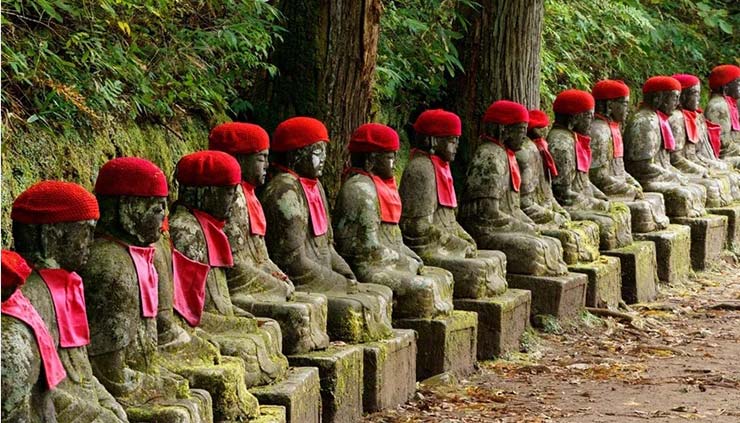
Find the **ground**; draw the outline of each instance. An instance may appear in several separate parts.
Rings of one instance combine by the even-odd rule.
[[[603,422],[703,420],[709,422],[740,422],[740,265],[728,258],[709,271],[694,275],[690,281],[679,286],[660,286],[661,294],[656,302],[634,306],[611,317],[600,317],[586,311],[578,321],[565,325],[550,322],[545,332],[529,331],[524,338],[523,351],[503,360],[481,362],[479,372],[454,384],[434,383],[422,384],[413,401],[398,408],[367,416],[364,422]]]

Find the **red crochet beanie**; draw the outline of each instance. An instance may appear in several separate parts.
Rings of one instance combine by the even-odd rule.
[[[559,93],[553,104],[553,109],[555,113],[571,115],[586,112],[595,108],[595,101],[593,96],[586,91],[574,89],[569,89]]]
[[[486,111],[482,121],[505,125],[509,125],[529,122],[529,112],[524,106],[516,102],[505,100],[500,100],[491,104]]]
[[[168,197],[168,185],[164,173],[154,164],[146,159],[135,157],[121,157],[109,161],[102,166],[99,172],[94,189],[95,193],[99,195],[154,197]]]
[[[648,93],[664,91],[681,91],[681,83],[677,80],[671,77],[667,76],[655,76],[648,79],[644,84],[642,88],[643,94]]]
[[[413,126],[414,130],[417,134],[439,137],[459,137],[462,132],[461,118],[454,113],[440,109],[433,109],[422,112],[417,118]]]
[[[221,151],[234,155],[239,154],[251,154],[269,149],[269,137],[266,131],[258,125],[240,122],[229,122],[218,125],[212,129],[209,135],[209,149]]]
[[[349,153],[362,153],[381,152],[396,151],[400,148],[399,136],[395,130],[385,125],[377,123],[369,123],[359,126],[353,133],[348,147]]]
[[[319,142],[329,142],[329,138],[327,129],[323,123],[316,119],[308,117],[294,117],[284,121],[278,125],[273,135],[272,150],[276,152],[284,152],[296,150]]]
[[[233,186],[239,184],[241,180],[241,173],[239,163],[230,155],[220,151],[207,150],[194,153],[184,156],[179,161],[176,168],[176,179],[180,184],[188,186]]]
[[[612,100],[629,96],[630,94],[630,89],[623,81],[617,80],[607,80],[609,79],[597,82],[592,89],[592,95],[595,100]]]
[[[701,84],[699,78],[694,75],[688,74],[676,74],[671,77],[675,79],[680,83],[682,90]]]
[[[25,282],[28,276],[32,273],[32,269],[20,255],[15,252],[7,250],[2,250],[1,255],[1,284],[2,288],[13,288],[22,286]]]
[[[723,86],[728,84],[736,79],[740,78],[740,67],[733,65],[728,64],[726,65],[720,65],[715,67],[711,72],[709,79],[709,84],[711,89],[715,90]]]
[[[534,109],[529,111],[529,120],[528,129],[541,128],[547,127],[550,123],[549,118],[546,113],[540,110]]]
[[[76,183],[57,181],[42,181],[35,184],[19,195],[12,204],[11,219],[20,223],[33,224],[49,224],[65,222],[74,222],[88,220],[96,220],[100,218],[98,205],[96,197]]]

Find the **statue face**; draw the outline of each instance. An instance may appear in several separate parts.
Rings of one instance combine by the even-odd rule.
[[[607,101],[607,112],[612,120],[618,122],[625,122],[628,113],[629,101],[629,96]]]
[[[265,182],[266,176],[269,165],[268,156],[268,150],[264,150],[253,154],[239,154],[236,158],[240,165],[242,174],[242,179],[254,186],[262,186]]]
[[[587,134],[589,131],[594,118],[594,109],[573,115],[571,119],[572,125],[573,130],[581,134]]]
[[[222,220],[229,217],[231,207],[238,185],[236,186],[217,186],[197,187],[200,191],[199,202],[200,200],[200,209],[217,219]]]
[[[697,86],[690,87],[681,91],[680,98],[680,104],[682,108],[693,111],[697,109],[699,105],[700,97],[700,85],[695,85]]]
[[[501,135],[501,141],[510,149],[514,151],[520,150],[526,138],[527,128],[527,123],[522,123],[502,126]]]
[[[532,128],[528,130],[531,135],[531,138],[534,139],[542,138],[546,138],[549,132],[549,127],[546,127],[542,128]]]
[[[160,197],[144,197],[122,196],[119,201],[119,218],[121,227],[138,246],[147,246],[159,240],[161,236],[161,231],[166,212],[166,198]]]
[[[458,147],[459,143],[459,137],[451,136],[449,137],[431,137],[432,141],[432,145],[433,153],[445,161],[450,162],[454,161]]]
[[[366,162],[367,170],[376,175],[384,179],[387,179],[393,177],[395,166],[396,156],[396,152],[379,152],[377,153],[369,153]]]
[[[320,177],[322,174],[326,159],[326,154],[327,143],[323,142],[319,142],[314,144],[307,146],[289,153],[288,161],[293,170],[301,176],[314,179]]]
[[[725,91],[726,95],[733,97],[735,99],[740,99],[740,78],[738,78],[726,85]]]
[[[87,261],[92,243],[96,221],[94,220],[89,220],[85,221],[68,222],[40,225],[41,254],[43,259],[56,261],[59,267],[69,271],[75,271],[81,268]]]
[[[655,99],[656,104],[656,108],[665,114],[670,115],[678,107],[679,103],[680,92],[676,90],[671,91],[667,91],[659,92]]]

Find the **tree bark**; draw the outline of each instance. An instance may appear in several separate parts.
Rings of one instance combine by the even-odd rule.
[[[331,138],[324,174],[321,179],[332,203],[338,191],[342,171],[347,158],[347,146],[351,133],[368,118],[371,104],[371,90],[376,61],[379,32],[379,23],[382,7],[382,0],[283,0],[277,5],[285,17],[287,33],[283,34],[284,41],[272,55],[271,62],[279,69],[279,74],[273,78],[266,78],[253,90],[256,94],[252,99],[254,110],[254,120],[271,132],[284,119],[298,115],[309,116],[319,119],[327,126]]]

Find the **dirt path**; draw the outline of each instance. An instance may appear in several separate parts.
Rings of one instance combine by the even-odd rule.
[[[368,416],[366,422],[607,422],[702,420],[709,422],[740,422],[740,265],[723,263],[712,271],[699,274],[683,286],[670,288],[664,287],[657,302],[638,306],[624,317],[599,319],[587,313],[574,325],[564,328],[552,327],[550,333],[532,332],[526,337],[527,353],[516,354],[509,359],[481,363],[480,372],[453,386],[422,387],[412,402],[397,409]]]

